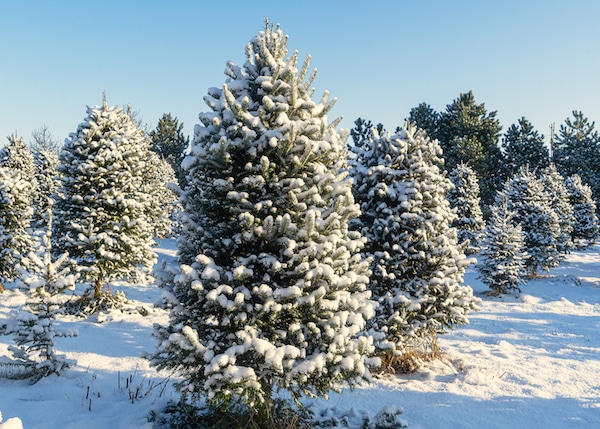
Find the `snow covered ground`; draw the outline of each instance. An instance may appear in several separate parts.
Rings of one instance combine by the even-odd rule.
[[[446,360],[433,362],[426,368],[414,374],[382,378],[368,386],[332,395],[329,401],[317,400],[316,408],[334,407],[341,412],[353,409],[373,415],[384,406],[401,406],[410,428],[528,428],[600,428],[600,245],[586,250],[574,252],[545,278],[529,281],[520,297],[484,298],[479,311],[471,314],[471,324],[440,337],[439,342],[446,354]],[[152,428],[148,418],[150,410],[158,410],[170,399],[179,399],[166,374],[157,374],[139,354],[154,348],[151,332],[153,323],[167,322],[167,312],[152,307],[161,295],[156,286],[120,284],[112,288],[124,291],[132,302],[128,311],[103,314],[86,319],[63,318],[60,323],[79,330],[79,337],[57,339],[57,350],[78,363],[63,376],[46,378],[34,385],[0,378],[0,393],[1,429],[20,427],[18,420],[8,420],[17,416],[25,429],[86,428]],[[11,289],[0,295],[0,325],[13,314],[26,299],[22,293]],[[159,259],[174,257],[174,240],[160,242]],[[480,294],[486,290],[471,268],[465,280]],[[7,349],[13,336],[0,336],[0,361],[11,355]]]

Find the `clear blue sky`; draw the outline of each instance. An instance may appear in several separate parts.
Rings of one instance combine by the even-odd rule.
[[[440,112],[463,92],[473,91],[477,102],[484,102],[488,111],[496,110],[504,131],[524,115],[547,138],[552,121],[559,127],[573,110],[581,110],[600,127],[600,0],[411,0],[369,0],[239,1],[77,0],[0,0],[0,143],[6,143],[5,136],[15,132],[29,142],[32,131],[45,124],[61,142],[86,117],[86,106],[100,104],[105,90],[109,105],[130,105],[152,129],[164,112],[170,112],[184,122],[186,134],[191,134],[199,112],[208,110],[202,99],[209,87],[222,85],[226,79],[223,71],[227,60],[243,65],[247,41],[264,28],[265,17],[280,25],[289,36],[289,50],[312,55],[312,67],[318,68],[315,99],[327,88],[338,101],[329,118],[343,116],[342,128],[351,128],[357,116],[383,123],[389,130],[401,125],[412,107],[424,101]]]

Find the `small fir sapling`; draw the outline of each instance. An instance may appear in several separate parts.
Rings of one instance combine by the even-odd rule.
[[[471,287],[462,285],[464,272],[471,261],[464,256],[464,245],[458,245],[456,228],[450,226],[456,217],[445,196],[452,186],[441,169],[441,150],[436,141],[432,141],[423,131],[408,123],[397,134],[380,136],[376,133],[371,141],[354,148],[355,154],[350,172],[355,181],[353,191],[362,211],[360,218],[353,223],[367,240],[363,253],[372,260],[370,288],[378,305],[375,317],[368,322],[369,331],[375,337],[378,354],[403,354],[406,348],[418,343],[429,342],[428,347],[435,348],[435,337],[448,329],[468,322],[467,313],[476,306],[478,299],[473,296]]]
[[[56,317],[64,313],[65,305],[71,297],[67,292],[73,292],[78,275],[70,272],[70,263],[67,252],[54,260],[51,254],[51,228],[52,224],[51,209],[52,205],[50,201],[45,221],[48,226],[47,233],[43,235],[39,254],[31,252],[27,257],[29,261],[29,269],[20,268],[21,272],[20,282],[24,288],[28,289],[28,299],[23,309],[19,311],[17,329],[14,335],[15,346],[9,347],[17,363],[26,368],[22,374],[35,382],[40,379],[51,374],[59,374],[74,363],[56,352],[54,341],[56,337],[76,336],[78,331],[70,329],[55,329]]]
[[[478,263],[477,268],[480,280],[496,294],[516,293],[520,292],[520,287],[524,284],[527,273],[526,261],[527,255],[525,247],[525,238],[520,224],[515,224],[516,213],[508,208],[508,199],[506,194],[499,192],[494,206],[491,207],[491,215],[483,232],[483,241],[478,257]]]
[[[309,58],[298,68],[298,52],[288,56],[287,38],[280,28],[269,25],[246,46],[247,60],[242,67],[229,62],[226,67],[227,82],[220,88],[210,88],[205,100],[211,111],[200,115],[190,153],[183,162],[188,181],[181,198],[183,207],[182,234],[177,246],[180,266],[173,277],[160,275],[173,299],[169,325],[156,327],[157,348],[150,357],[153,367],[175,370],[183,376],[177,387],[193,399],[207,398],[208,403],[230,409],[237,404],[253,413],[272,409],[274,392],[281,389],[297,399],[302,395],[322,396],[346,382],[353,386],[369,375],[364,361],[372,349],[372,341],[361,333],[373,311],[366,288],[368,281],[368,263],[361,259],[362,237],[348,229],[348,222],[360,214],[351,194],[351,180],[346,173],[347,155],[343,136],[334,128],[339,121],[328,122],[327,114],[336,100],[329,101],[327,92],[319,102],[312,101],[314,73],[308,74]]]

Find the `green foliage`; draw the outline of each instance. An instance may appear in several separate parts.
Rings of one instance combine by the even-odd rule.
[[[588,120],[581,111],[572,111],[573,119],[567,118],[561,126],[553,148],[553,159],[558,169],[565,178],[576,174],[580,176],[583,183],[589,185],[595,200],[600,199],[600,136],[594,128],[596,124]]]
[[[430,138],[437,139],[440,125],[440,113],[436,112],[429,104],[423,102],[416,107],[411,109],[409,113],[408,121],[426,132]]]
[[[511,125],[504,136],[502,147],[504,151],[504,176],[508,178],[518,173],[520,168],[528,166],[534,172],[539,172],[548,167],[550,162],[548,149],[544,144],[544,136],[539,134],[525,117],[519,119],[518,124]]]
[[[185,174],[181,166],[186,151],[189,145],[189,137],[183,135],[183,130],[184,124],[179,122],[177,118],[172,116],[171,113],[165,113],[159,120],[156,129],[149,132],[151,143],[151,149],[170,164],[177,178],[179,186],[183,189],[186,183]]]
[[[497,111],[488,112],[483,104],[476,104],[472,91],[461,95],[440,114],[438,139],[443,151],[446,169],[450,171],[461,162],[468,163],[475,171],[481,187],[481,200],[484,205],[489,205],[493,204],[495,193],[502,183],[502,176],[500,170],[502,163],[502,154],[498,145],[501,127],[496,116]]]

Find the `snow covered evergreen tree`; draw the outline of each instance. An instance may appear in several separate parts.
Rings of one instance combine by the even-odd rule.
[[[559,218],[551,207],[550,199],[542,182],[526,167],[520,169],[518,174],[507,182],[504,190],[508,198],[508,209],[516,212],[516,222],[520,222],[525,236],[525,242],[528,254],[527,266],[532,276],[537,276],[540,270],[547,271],[551,268],[557,266],[562,257],[557,247],[557,238],[560,232]]]
[[[479,185],[475,171],[466,164],[461,162],[450,173],[449,178],[453,186],[448,192],[447,197],[451,208],[456,209],[456,216],[451,226],[455,227],[458,231],[457,236],[459,243],[470,243],[466,253],[476,253],[478,249],[482,231],[485,227],[485,223],[480,205],[479,190]]]
[[[70,266],[67,252],[54,261],[51,255],[51,231],[52,227],[51,210],[53,204],[49,203],[45,219],[48,229],[42,239],[42,245],[39,253],[29,252],[29,270],[21,269],[21,281],[29,291],[29,296],[25,306],[17,315],[18,323],[17,330],[14,334],[14,339],[16,346],[10,348],[17,363],[25,367],[24,375],[35,382],[42,378],[51,374],[59,374],[73,363],[63,355],[57,354],[54,342],[54,337],[76,336],[78,332],[68,329],[56,329],[55,324],[56,317],[64,312],[65,303],[71,298],[66,292],[74,292],[77,275],[70,273]]]
[[[0,166],[8,168],[17,171],[22,179],[28,182],[29,186],[27,191],[29,195],[25,197],[33,202],[37,200],[38,196],[38,186],[35,174],[35,165],[33,156],[29,148],[21,138],[12,135],[8,137],[9,144],[0,149]]]
[[[287,56],[287,39],[281,29],[270,24],[246,45],[247,61],[242,68],[230,62],[226,66],[227,81],[220,89],[211,88],[204,100],[212,111],[200,114],[201,125],[197,125],[190,155],[184,161],[188,183],[182,195],[184,214],[182,238],[179,242],[180,269],[170,285],[174,302],[169,325],[156,328],[157,348],[151,358],[152,366],[180,371],[183,376],[177,387],[184,393],[224,406],[243,405],[253,412],[268,406],[276,389],[285,389],[295,397],[302,395],[324,395],[344,381],[354,384],[366,376],[365,355],[373,351],[368,338],[360,335],[374,310],[367,299],[368,263],[359,257],[363,242],[359,235],[348,230],[347,222],[360,214],[351,194],[351,180],[344,171],[348,159],[343,137],[334,129],[339,120],[328,124],[327,113],[336,100],[329,101],[327,92],[319,103],[312,100],[314,72],[307,77],[309,58],[297,69],[298,53]]]
[[[574,219],[573,212],[573,207],[571,204],[569,194],[565,185],[565,180],[553,163],[541,172],[541,179],[547,194],[550,200],[550,205],[556,214],[558,218],[560,228],[557,237],[557,248],[560,253],[568,253],[573,247],[573,243],[572,236]]]
[[[32,207],[30,197],[31,182],[26,181],[18,171],[4,167],[0,167],[0,280],[14,280],[18,275],[17,266],[22,263],[22,257],[30,252],[33,246],[33,240],[28,230],[30,226],[30,219],[32,215]]]
[[[590,242],[594,242],[598,235],[599,229],[598,218],[596,214],[596,205],[592,196],[592,191],[590,187],[582,182],[581,177],[577,175],[572,175],[565,180],[565,187],[568,193],[570,203],[573,209],[574,223],[573,221],[572,239],[574,243],[581,247]]]
[[[413,340],[427,338],[435,341],[435,335],[457,325],[468,323],[467,313],[475,306],[477,299],[473,297],[471,287],[462,286],[464,272],[469,263],[464,254],[464,246],[458,245],[456,228],[449,226],[456,218],[445,196],[453,184],[443,175],[440,146],[421,130],[408,122],[400,132],[392,136],[375,137],[371,144],[357,148],[351,171],[355,181],[354,191],[356,200],[361,206],[359,228],[368,241],[363,252],[372,259],[370,288],[379,304],[375,318],[368,322],[369,329],[377,338],[378,353],[385,354],[389,351],[400,354]]]
[[[483,236],[483,241],[479,256],[477,268],[480,274],[481,281],[497,294],[504,294],[512,292],[520,292],[520,287],[524,284],[527,273],[526,262],[527,255],[525,245],[525,237],[520,223],[515,225],[516,212],[510,210],[508,206],[508,198],[505,193],[499,192],[495,204],[491,209],[491,216],[487,223]]]
[[[156,260],[156,255],[153,251],[153,228],[147,214],[150,198],[144,191],[146,165],[149,155],[149,140],[132,119],[132,115],[117,106],[109,107],[104,99],[102,106],[89,107],[87,111],[88,116],[68,138],[59,157],[60,162],[57,168],[62,178],[55,207],[55,217],[53,238],[56,252],[68,252],[77,262],[83,280],[92,281],[96,300],[103,295],[103,282],[119,279],[143,281]]]
[[[51,199],[55,197],[59,182],[57,169],[58,161],[58,156],[56,152],[49,150],[41,150],[34,153],[35,175],[38,186],[38,197],[34,204],[35,208],[34,210],[33,221],[38,222],[42,222],[44,217],[43,214],[47,212]]]
[[[178,208],[178,196],[174,189],[178,189],[178,180],[170,163],[153,152],[149,152],[149,158],[146,164],[146,168],[144,190],[150,197],[150,203],[147,208],[147,216],[153,226],[153,237],[164,237],[172,233],[174,217]]]

